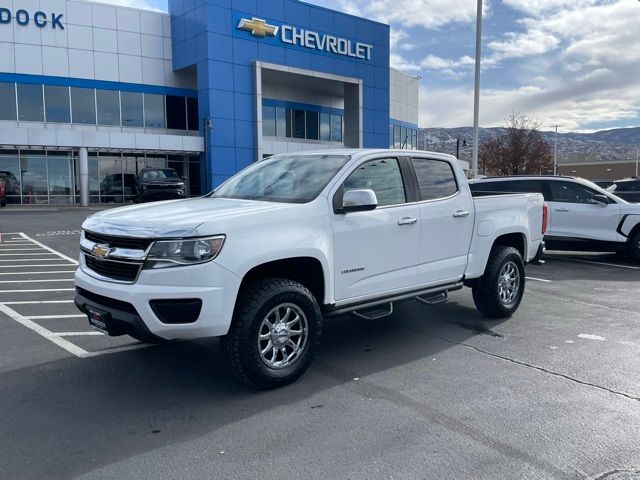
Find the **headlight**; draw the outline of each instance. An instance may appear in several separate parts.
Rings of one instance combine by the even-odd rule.
[[[174,240],[162,241],[156,241],[151,248],[147,257],[144,268],[149,269],[158,269],[206,263],[217,257],[223,246],[225,239],[224,234],[212,237],[193,239]]]

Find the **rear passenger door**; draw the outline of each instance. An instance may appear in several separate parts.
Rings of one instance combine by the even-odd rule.
[[[418,282],[422,285],[436,284],[459,280],[464,274],[467,263],[469,249],[474,227],[473,200],[468,192],[464,195],[456,178],[451,163],[445,160],[417,157],[411,159],[418,188],[420,216],[420,243],[418,269]]]

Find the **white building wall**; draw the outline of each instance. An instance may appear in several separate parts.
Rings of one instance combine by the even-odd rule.
[[[79,0],[0,0],[0,7],[8,8],[14,13],[23,8],[32,14],[39,10],[48,13],[63,14],[62,20],[65,30],[51,28],[50,24],[43,28],[39,28],[32,22],[26,26],[20,26],[14,21],[9,25],[0,25],[0,72],[65,77],[194,89],[197,85],[195,74],[173,72],[172,62],[170,18],[168,14]]]
[[[416,76],[409,75],[394,69],[390,69],[390,115],[391,119],[405,122],[418,126],[419,114],[419,80]]]

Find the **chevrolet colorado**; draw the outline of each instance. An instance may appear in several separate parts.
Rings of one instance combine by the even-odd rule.
[[[472,198],[464,172],[454,157],[434,153],[402,150],[335,150],[278,155],[249,166],[210,194],[200,198],[125,207],[95,214],[82,225],[80,265],[75,277],[77,307],[88,315],[91,326],[109,335],[128,334],[144,342],[221,336],[231,367],[240,379],[258,388],[274,388],[293,382],[305,372],[319,346],[324,316],[352,313],[372,320],[392,314],[394,301],[413,300],[429,305],[446,301],[449,292],[470,286],[477,309],[489,317],[508,317],[517,310],[525,289],[525,262],[533,260],[542,242],[547,209],[539,193]]]

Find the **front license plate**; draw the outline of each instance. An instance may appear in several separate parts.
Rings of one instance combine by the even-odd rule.
[[[108,320],[109,322],[109,313],[100,311],[87,306],[87,313],[90,326],[97,331],[106,335],[109,335]]]

